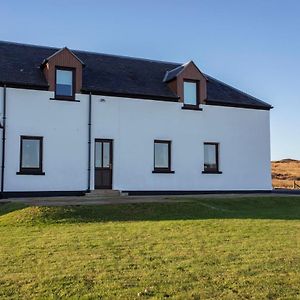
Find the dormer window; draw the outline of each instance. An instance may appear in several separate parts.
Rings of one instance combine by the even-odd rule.
[[[75,69],[73,68],[61,67],[56,67],[55,86],[55,98],[60,99],[66,99],[73,100],[75,96]]]
[[[199,103],[199,98],[198,94],[199,87],[198,89],[199,83],[198,81],[190,80],[184,80],[183,92],[184,104],[184,105],[189,106],[197,106]]]

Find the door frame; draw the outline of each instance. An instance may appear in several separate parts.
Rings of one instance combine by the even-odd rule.
[[[103,138],[95,138],[94,143],[94,189],[112,189],[113,187],[113,139]],[[102,142],[100,143],[109,142],[110,144],[110,162],[111,166],[110,171],[110,175],[111,187],[109,188],[103,187],[105,188],[97,188],[96,185],[96,178],[95,174],[96,166],[96,150],[95,152],[96,146],[96,142]],[[102,149],[102,161],[103,159],[103,147]]]

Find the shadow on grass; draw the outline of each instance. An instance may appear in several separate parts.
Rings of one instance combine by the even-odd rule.
[[[5,202],[1,202],[0,205],[0,218],[3,215],[7,214],[14,211],[20,210],[26,207],[26,205],[21,203],[15,203]]]
[[[5,204],[0,206],[0,224],[20,224],[24,223],[28,224],[66,223],[110,222],[127,221],[152,221],[175,220],[191,220],[214,219],[267,219],[290,220],[300,220],[300,197],[253,197],[249,198],[230,198],[188,199],[182,198],[183,202],[165,203],[149,203],[127,204],[116,205],[82,206],[48,207],[25,207],[21,204]]]

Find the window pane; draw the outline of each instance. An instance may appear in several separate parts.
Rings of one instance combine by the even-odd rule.
[[[40,166],[40,142],[39,140],[35,140],[23,139],[22,142],[22,167],[25,168],[39,168]]]
[[[102,143],[100,142],[96,142],[95,145],[95,167],[98,168],[102,167]]]
[[[72,96],[73,92],[73,73],[72,71],[64,70],[56,70],[56,93],[57,95],[68,96]]]
[[[169,144],[167,143],[155,143],[155,168],[169,168]]]
[[[194,82],[184,82],[184,102],[185,104],[196,105],[197,103],[197,84]]]
[[[110,143],[108,142],[104,142],[103,145],[103,167],[105,168],[109,168],[110,166]]]
[[[217,146],[215,145],[209,144],[205,144],[204,147],[204,168],[207,169],[211,169],[216,170],[217,168],[216,154],[217,148],[216,150]]]

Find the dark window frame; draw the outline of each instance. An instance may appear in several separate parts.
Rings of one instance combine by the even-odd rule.
[[[20,138],[20,155],[19,168],[19,172],[16,173],[19,175],[45,175],[45,173],[43,171],[43,137],[39,136],[26,136],[22,135]],[[30,168],[22,167],[23,157],[23,140],[38,140],[39,142],[39,167],[35,168]]]
[[[222,174],[222,173],[219,168],[219,152],[220,144],[216,142],[205,142],[204,145],[205,148],[205,145],[213,145],[215,146],[215,150],[216,168],[205,168],[205,160],[204,161],[203,168],[204,166],[204,171],[201,173],[206,174]],[[205,157],[203,158],[205,159]]]
[[[76,86],[76,68],[70,67],[55,66],[55,99],[62,100],[75,100]],[[72,95],[70,96],[61,95],[57,94],[57,70],[70,71],[72,72]]]
[[[203,109],[199,108],[200,102],[200,82],[199,80],[187,79],[183,79],[183,107],[181,108],[186,109],[197,110],[201,110]],[[186,105],[185,100],[184,83],[186,82],[195,83],[196,85],[196,104],[187,104]]]
[[[153,173],[175,173],[171,168],[171,160],[172,162],[171,153],[172,141],[168,140],[156,140],[158,139],[154,140],[154,146],[153,150],[154,150],[153,156],[154,160],[153,162],[154,168],[152,172]],[[155,164],[155,144],[167,144],[168,146],[168,167],[156,167]]]
[[[96,173],[96,170],[110,170],[110,180],[112,186],[113,184],[113,174],[114,166],[113,168],[114,162],[114,141],[113,139],[103,138],[96,138],[94,141],[94,170]],[[110,143],[110,158],[109,167],[103,167],[103,157],[104,153],[103,149],[104,143]],[[101,167],[96,167],[96,143],[99,142],[101,143]],[[94,182],[95,189],[101,189],[98,187],[96,187],[96,182]],[[94,181],[95,179],[95,173],[94,175]],[[108,188],[111,189],[112,187]]]

